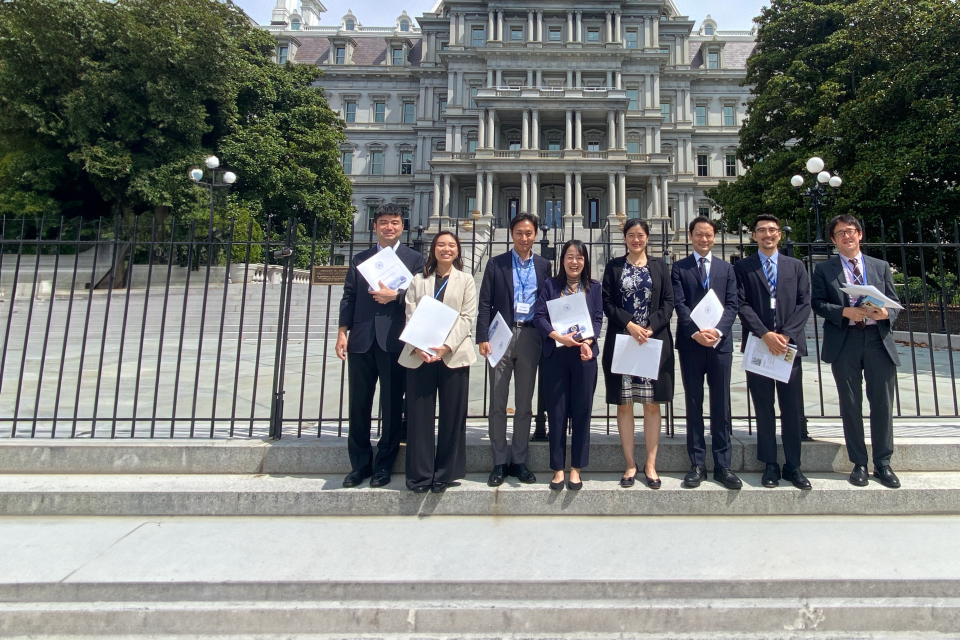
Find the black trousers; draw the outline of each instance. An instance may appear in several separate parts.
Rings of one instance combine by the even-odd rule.
[[[866,393],[870,409],[870,425],[874,464],[878,466],[889,464],[893,451],[893,436],[892,407],[895,390],[896,366],[885,349],[876,325],[860,329],[849,327],[838,357],[831,365],[838,389],[840,410],[849,459],[853,464],[864,466],[868,465],[868,454],[864,437],[863,410],[863,384],[866,380]]]
[[[352,468],[369,475],[375,469],[391,470],[396,460],[399,450],[402,416],[402,407],[405,378],[405,369],[398,364],[399,353],[387,353],[374,341],[373,346],[365,353],[348,353],[349,405],[348,452]],[[382,427],[375,460],[373,454],[370,437],[373,402],[378,380],[380,385],[380,401],[382,414]]]
[[[706,455],[705,428],[703,416],[704,378],[710,386],[710,430],[713,459],[716,466],[727,468],[731,466],[732,450],[730,437],[731,421],[728,395],[730,388],[732,361],[732,353],[718,353],[716,349],[701,346],[697,349],[679,351],[680,366],[686,401],[686,422],[688,454],[692,465],[706,466]]]
[[[466,468],[465,425],[469,387],[469,367],[449,368],[442,362],[420,364],[419,368],[407,370],[407,394],[408,424],[406,446],[406,486],[411,489],[418,486],[429,486],[436,482],[451,482],[464,477]],[[439,394],[439,414],[436,413]]]
[[[758,460],[768,464],[777,464],[776,419],[774,408],[774,394],[776,393],[780,409],[781,435],[786,466],[799,467],[801,459],[801,445],[803,414],[801,357],[797,356],[794,360],[789,382],[785,383],[750,372],[746,373],[747,384],[755,409],[757,430]]]
[[[586,361],[581,360],[579,348],[567,347],[557,347],[549,357],[544,358],[542,369],[549,429],[550,466],[553,471],[565,470],[566,436],[568,417],[572,425],[571,452],[571,468],[584,469],[589,462],[590,428],[593,401],[598,375],[597,358]]]

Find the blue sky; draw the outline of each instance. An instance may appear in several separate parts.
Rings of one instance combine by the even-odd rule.
[[[392,26],[397,16],[404,10],[412,17],[418,16],[432,8],[436,0],[400,0],[396,2],[383,2],[383,0],[321,0],[327,9],[327,13],[321,15],[321,24],[335,24],[350,8],[361,23],[367,26]],[[746,30],[751,28],[753,17],[759,14],[761,7],[769,3],[759,0],[728,0],[719,4],[714,0],[674,0],[680,11],[699,23],[709,14],[718,24],[719,30]],[[276,0],[233,0],[260,24],[268,24]]]

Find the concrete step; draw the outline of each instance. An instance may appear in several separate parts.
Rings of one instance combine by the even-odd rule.
[[[351,470],[346,448],[346,437],[323,437],[317,438],[196,440],[0,439],[0,473],[99,474],[345,474]],[[904,437],[897,440],[892,466],[899,472],[920,471],[960,471],[960,438],[946,437]],[[807,472],[826,472],[849,473],[851,466],[842,439],[819,439],[802,445],[802,468]],[[625,463],[619,436],[593,433],[591,439],[589,472],[623,473]],[[663,472],[686,472],[690,465],[683,434],[675,438],[661,436],[656,467]],[[762,472],[764,465],[757,460],[756,438],[738,429],[733,436],[732,467],[734,471]],[[494,464],[488,438],[470,427],[467,438],[467,473],[488,473]],[[531,442],[528,465],[536,474],[549,472],[549,450],[546,442]],[[405,462],[405,446],[402,447],[393,472],[402,474]],[[645,460],[645,447],[638,433],[635,454],[639,460]]]
[[[82,516],[423,516],[662,515],[877,515],[960,514],[960,473],[900,473],[903,489],[886,489],[875,481],[865,488],[850,486],[845,474],[807,474],[815,488],[802,492],[783,482],[777,489],[763,488],[758,473],[740,474],[745,486],[739,491],[729,491],[711,479],[695,490],[682,487],[682,474],[662,474],[662,490],[649,490],[641,476],[635,487],[626,489],[619,486],[619,474],[584,473],[581,491],[552,491],[547,484],[551,476],[543,473],[536,484],[524,485],[512,478],[500,488],[487,487],[485,474],[472,474],[443,494],[416,494],[406,489],[402,473],[384,488],[341,488],[343,475],[11,475],[0,475],[0,513],[5,515]]]

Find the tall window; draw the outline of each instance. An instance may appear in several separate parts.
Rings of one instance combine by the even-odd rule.
[[[373,228],[373,225],[375,213],[378,208],[378,205],[368,205],[367,210],[368,216],[368,228],[371,229]]]
[[[288,55],[288,46],[280,46],[278,50],[278,60],[279,64],[283,64],[287,61]]]
[[[596,152],[600,152],[600,145],[599,141],[588,141],[587,146],[587,151]]]
[[[638,30],[627,30],[625,33],[626,37],[625,40],[625,44],[627,49],[638,49]]]
[[[725,157],[725,175],[728,177],[737,177],[737,162],[735,154],[727,154]]]
[[[735,107],[731,105],[725,105],[723,108],[723,123],[725,127],[731,127],[736,126],[735,117]]]
[[[709,175],[708,166],[708,155],[704,154],[697,154],[697,177],[706,177]]]
[[[479,87],[476,85],[472,85],[470,88],[471,104],[471,108],[477,108],[476,100],[475,100],[478,94]]]
[[[472,139],[468,140],[468,152],[471,153],[475,153],[478,145],[478,140],[476,139]]]
[[[403,57],[403,48],[394,48],[392,51],[392,66],[403,66],[404,62]]]
[[[473,27],[472,32],[472,43],[474,47],[481,47],[485,46],[486,39],[485,34],[485,29],[483,28]]]
[[[374,123],[385,123],[385,110],[386,102],[376,102],[374,106],[375,106],[375,114]]]
[[[371,175],[383,175],[383,151],[371,151]]]
[[[518,42],[523,40],[523,27],[511,27],[510,32],[510,37],[511,41],[515,41]]]
[[[301,25],[300,21],[296,19],[295,19],[291,21],[291,30],[299,30]]]
[[[587,33],[587,42],[599,42],[599,29],[589,29]]]
[[[445,116],[446,109],[447,105],[447,98],[440,98],[438,102],[438,111],[439,117]]]
[[[710,208],[706,206],[700,206],[698,209],[698,215],[704,217],[710,217]]]
[[[413,153],[410,151],[400,151],[400,175],[412,175],[413,159]]]
[[[411,102],[405,102],[403,106],[403,122],[408,124],[415,123],[415,104]]]
[[[628,99],[628,111],[635,111],[639,110],[638,97],[639,99],[639,90],[634,88],[635,89],[629,89],[629,87],[626,91],[626,96]]]
[[[719,69],[719,52],[708,52],[708,69]]]
[[[548,140],[547,145],[547,150],[552,151],[561,151],[561,143],[560,139],[554,138]]]
[[[627,218],[638,218],[640,213],[640,202],[639,198],[635,197],[627,197]]]
[[[357,106],[355,101],[349,101],[344,104],[345,120],[348,123],[356,123],[356,106]]]
[[[549,31],[549,42],[562,42],[562,29],[558,27],[551,27]]]
[[[510,140],[508,143],[508,150],[513,151],[520,151],[521,141],[519,140]]]
[[[706,105],[695,105],[695,126],[706,126],[707,122],[706,113]]]
[[[627,144],[627,154],[639,154],[640,150],[639,141],[627,141],[626,146]]]
[[[477,209],[477,200],[475,196],[471,196],[467,198],[467,207],[466,212],[468,216],[472,214],[473,211]]]
[[[660,108],[664,123],[668,124],[672,122],[671,107],[671,103],[661,103]]]
[[[342,165],[344,174],[348,175],[352,175],[353,151],[343,151],[342,154]]]
[[[345,64],[345,53],[346,49],[343,47],[337,47],[335,54],[335,60],[336,64],[341,64],[339,65]]]

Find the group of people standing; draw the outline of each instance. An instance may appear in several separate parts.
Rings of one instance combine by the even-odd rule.
[[[568,240],[561,249],[556,274],[547,259],[533,253],[539,219],[522,212],[509,222],[513,249],[488,260],[478,295],[472,274],[464,272],[460,240],[452,230],[434,236],[427,257],[399,243],[403,227],[402,210],[388,203],[375,212],[373,225],[379,243],[354,257],[346,274],[335,353],[348,363],[349,397],[348,449],[352,468],[342,486],[356,487],[369,477],[372,488],[388,485],[400,445],[403,395],[407,401],[406,485],[411,491],[441,493],[466,475],[465,437],[470,365],[491,354],[490,325],[498,313],[509,325],[512,336],[501,359],[492,366],[489,429],[494,464],[487,483],[496,488],[510,475],[527,484],[537,480],[527,464],[535,387],[540,366],[547,407],[552,490],[582,488],[581,472],[589,463],[590,426],[600,358],[604,373],[606,402],[617,406],[617,425],[627,466],[619,485],[632,488],[641,472],[648,488],[661,488],[656,462],[662,418],[661,405],[673,400],[675,363],[671,319],[676,312],[676,348],[686,400],[687,448],[691,466],[682,483],[694,489],[707,479],[703,381],[709,386],[709,417],[714,479],[728,489],[739,490],[743,484],[731,469],[731,418],[729,396],[734,343],[733,324],[739,314],[743,333],[741,350],[752,333],[776,356],[797,349],[787,383],[747,372],[747,382],[757,415],[758,459],[765,463],[762,486],[776,487],[782,478],[803,491],[812,487],[800,469],[803,409],[801,359],[807,355],[805,328],[811,309],[825,320],[822,359],[831,364],[840,397],[840,407],[854,486],[869,484],[862,406],[863,382],[866,377],[875,476],[885,487],[901,486],[889,463],[893,451],[892,400],[898,358],[890,330],[896,310],[861,305],[841,290],[843,284],[872,284],[896,301],[890,265],[861,254],[862,229],[855,217],[843,215],[831,220],[828,231],[840,254],[817,265],[811,287],[803,262],[779,253],[780,227],[775,216],[759,215],[752,230],[759,252],[732,265],[712,255],[718,227],[707,217],[694,218],[688,229],[694,252],[670,266],[664,259],[648,255],[649,225],[642,219],[629,219],[622,228],[627,254],[608,261],[600,282],[592,278],[588,249],[581,240]],[[426,351],[400,341],[400,333],[426,295],[457,311],[458,317],[443,344]],[[616,335],[642,342],[662,340],[658,376],[652,380],[612,372]],[[356,267],[383,249],[393,251],[415,277],[406,290],[369,287]],[[547,302],[583,293],[593,328],[592,337],[557,333],[550,321]],[[715,328],[699,329],[691,314],[711,289],[724,306]],[[379,381],[383,430],[374,456],[370,438],[373,399]],[[642,470],[634,452],[635,404],[642,404],[645,452]],[[779,400],[785,463],[781,469],[777,458],[775,394]],[[507,411],[512,381],[514,402],[512,439],[508,438]],[[598,343],[604,315],[608,321],[602,356]],[[571,431],[570,463],[567,477],[566,443],[568,423]]]

